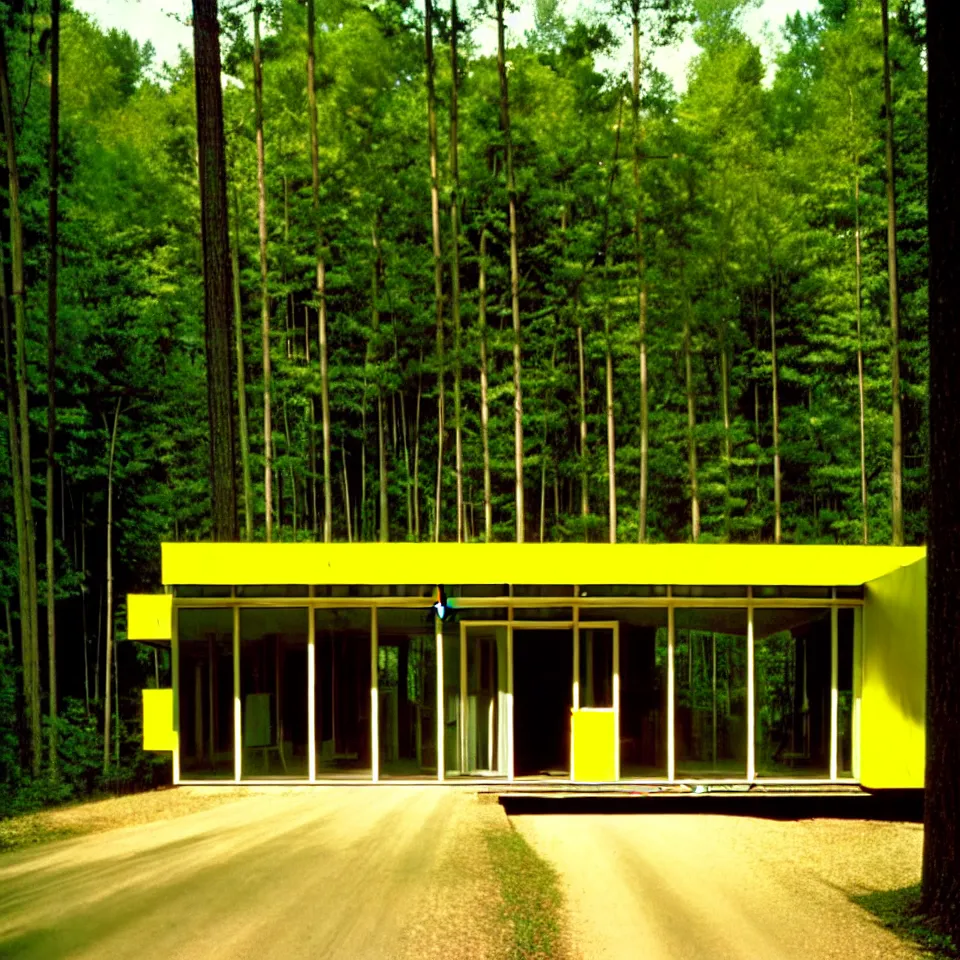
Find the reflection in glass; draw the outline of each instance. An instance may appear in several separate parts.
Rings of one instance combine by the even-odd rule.
[[[508,761],[507,750],[507,626],[476,626],[465,628],[466,662],[465,738],[462,749],[466,759],[466,773],[482,775],[505,775]]]
[[[437,776],[436,710],[437,661],[436,656],[435,618],[430,608],[402,609],[377,608],[378,635],[379,769],[381,778]]]
[[[612,628],[595,628],[581,627],[579,634],[579,695],[581,708],[605,708],[609,709],[613,707],[613,632]]]
[[[460,704],[461,700],[460,641],[460,625],[455,623],[445,623],[443,628],[444,746],[444,772],[447,777],[460,775],[462,771],[462,741]]]
[[[803,609],[756,609],[754,615],[756,709],[756,771],[760,777],[829,777],[831,663],[830,610],[807,608]]]
[[[746,744],[747,612],[739,609],[680,609],[676,611],[675,679],[676,685],[676,777],[681,778],[744,778],[746,774]]]
[[[368,779],[372,776],[371,761],[371,610],[367,608],[318,608],[315,612],[315,731],[317,762],[317,777],[321,779],[335,777]]]
[[[837,771],[839,777],[853,777],[853,763],[852,752],[853,736],[854,616],[854,609],[842,608],[838,610],[838,737],[837,741],[838,753]]]
[[[184,779],[223,778],[234,779],[233,682],[233,613],[231,609],[179,609],[177,638],[179,662],[178,690],[179,694],[179,734],[181,775]]]
[[[308,612],[305,608],[264,608],[240,609],[240,683],[243,751],[242,777],[256,779],[285,777],[304,778],[308,776],[307,644]]]

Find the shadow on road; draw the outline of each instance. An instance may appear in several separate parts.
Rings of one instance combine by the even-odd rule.
[[[891,821],[920,823],[923,819],[923,791],[914,790],[842,795],[805,795],[710,792],[678,795],[618,794],[580,796],[521,795],[501,794],[499,800],[508,816],[538,814],[705,814],[785,820],[799,820],[820,818]]]

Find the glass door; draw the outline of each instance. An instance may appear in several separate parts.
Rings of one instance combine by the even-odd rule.
[[[508,767],[508,743],[509,731],[507,701],[508,691],[508,628],[506,624],[472,624],[464,622],[461,626],[460,687],[460,754],[463,759],[462,773],[476,776],[506,776]]]
[[[619,630],[616,622],[579,625],[576,632],[575,655],[576,661],[572,726],[572,779],[577,781],[598,782],[619,780]]]

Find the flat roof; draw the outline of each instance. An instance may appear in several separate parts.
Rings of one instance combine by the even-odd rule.
[[[535,584],[634,584],[796,586],[858,586],[925,558],[926,547],[859,546],[855,545],[494,543],[166,543],[162,544],[162,580],[165,585],[296,585]]]

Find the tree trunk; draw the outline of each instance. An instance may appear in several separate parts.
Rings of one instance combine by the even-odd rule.
[[[578,316],[576,325],[577,337],[579,377],[579,425],[580,451],[582,470],[581,495],[581,514],[585,519],[589,513],[589,503],[588,494],[589,474],[587,464],[587,435],[584,340],[582,324]],[[578,309],[577,303],[574,310]]]
[[[730,543],[731,535],[731,497],[730,492],[732,464],[732,439],[730,409],[729,363],[728,359],[726,337],[726,322],[724,321],[721,327],[720,341],[719,345],[721,365],[722,411],[724,430],[724,448],[723,452],[725,481],[724,504],[724,518],[725,540]]]
[[[692,305],[688,293],[687,298],[683,335],[687,410],[688,470],[691,504],[691,525],[692,541],[698,541],[700,533],[700,511],[698,489],[696,436],[695,397],[692,370],[692,345],[691,341]]]
[[[231,347],[231,271],[227,206],[219,31],[217,0],[194,0],[193,5],[198,152],[203,260],[209,422],[211,451],[210,459],[213,535],[218,542],[238,540],[238,523],[230,359]]]
[[[955,144],[960,133],[960,71],[955,48],[960,29],[960,8],[949,0],[927,0],[930,294],[929,355],[930,480],[928,546],[927,724],[922,885],[922,907],[956,942],[960,942],[960,593],[960,502],[955,493],[960,469],[960,385],[957,374],[960,352],[960,282],[956,269],[960,244],[960,164]]]
[[[435,100],[435,65],[433,49],[433,0],[426,0],[425,11],[425,54],[428,121],[428,138],[431,193],[432,249],[434,272],[434,292],[438,373],[437,456],[434,539],[440,540],[441,516],[442,474],[445,424],[444,371],[445,364],[444,351],[442,269],[439,211],[439,186],[436,107]]]
[[[121,403],[119,398],[116,404],[110,438],[108,463],[106,553],[106,673],[104,690],[105,694],[104,721],[104,754],[103,773],[106,777],[109,768],[110,754],[111,668],[113,648],[113,559],[112,555],[113,521],[113,474],[117,432]],[[105,428],[108,425],[104,417]]]
[[[608,538],[610,543],[615,543],[617,538],[616,459],[611,315],[613,295],[608,288],[604,301],[604,320],[606,409],[608,478]],[[613,191],[618,168],[622,126],[623,99],[619,98],[613,162],[610,168],[603,222],[604,270],[606,283],[609,287],[612,269],[612,254],[610,238],[609,215],[613,197]]]
[[[314,226],[318,233],[316,272],[316,289],[318,305],[318,339],[321,374],[321,413],[323,436],[322,458],[323,462],[323,487],[324,503],[323,542],[331,542],[332,536],[331,424],[330,419],[328,351],[327,333],[325,263],[323,238],[317,222]],[[319,192],[318,127],[315,81],[315,0],[307,0],[308,36],[307,68],[308,76],[308,95],[311,139],[312,199],[315,216],[319,219]]]
[[[886,120],[885,141],[886,150],[887,240],[890,322],[891,334],[891,375],[893,430],[892,451],[892,539],[894,545],[904,545],[903,491],[903,444],[901,412],[898,275],[896,239],[896,214],[893,111],[889,47],[889,23],[888,0],[881,0],[884,96]]]
[[[262,7],[258,0],[254,6],[254,49],[253,56],[257,168],[259,254],[261,282],[261,328],[263,379],[265,481],[265,519],[266,541],[271,543],[273,526],[272,507],[273,465],[272,460],[273,450],[271,396],[270,309],[268,285],[265,158],[263,112],[263,82],[260,43],[260,18]]]
[[[774,281],[771,274],[770,287],[770,315],[771,351],[772,402],[774,461],[774,497],[775,519],[775,543],[781,543],[781,509],[782,503],[779,414],[778,380],[776,350],[776,331],[775,292]]]
[[[508,82],[505,55],[504,13],[506,0],[496,0],[497,33],[498,39],[498,68],[500,95],[500,121],[504,139],[509,221],[511,302],[514,338],[513,345],[514,431],[515,435],[516,513],[516,542],[523,542],[525,525],[523,470],[523,418],[521,379],[521,337],[519,295],[519,274],[516,206],[517,194],[514,175],[511,133]]]
[[[286,398],[284,398],[282,407],[284,422],[284,435],[286,443],[285,453],[290,463],[289,474],[292,499],[292,527],[293,539],[296,541],[298,512],[298,502],[296,474],[294,468],[294,459]]]
[[[48,340],[47,393],[48,404],[47,427],[47,462],[45,516],[47,600],[48,699],[48,761],[52,781],[58,780],[57,705],[54,520],[55,508],[54,488],[55,482],[56,376],[58,290],[58,210],[59,188],[59,40],[60,0],[51,0],[51,69],[48,213]]]
[[[87,595],[89,590],[87,582],[86,547],[85,498],[81,493],[81,546],[80,561],[81,583],[80,587],[81,599],[81,620],[84,657],[84,679],[85,711],[89,716],[90,708],[90,700],[88,650],[89,644],[87,625]]]
[[[415,411],[414,434],[413,497],[415,532],[415,540],[419,543],[421,536],[419,501],[419,465],[420,429],[423,370],[423,348],[421,347],[419,362],[419,367],[417,397]]]
[[[10,234],[13,316],[15,327],[14,377],[8,380],[8,389],[17,392],[16,414],[19,444],[20,488],[23,517],[23,553],[20,561],[22,638],[24,669],[24,690],[30,736],[31,769],[34,777],[39,776],[42,758],[42,733],[39,672],[38,602],[35,531],[32,502],[32,480],[27,386],[26,331],[23,231],[19,199],[20,186],[15,138],[16,132],[13,115],[4,29],[0,26],[0,107],[6,144],[10,224]]]
[[[376,368],[375,373],[377,398],[378,442],[379,542],[386,542],[390,540],[389,533],[388,477],[384,417],[383,390],[381,371]],[[380,363],[380,313],[379,309],[380,279],[384,269],[382,251],[376,224],[372,231],[372,239],[375,255],[372,267],[372,286],[371,295],[372,317],[372,332],[368,355],[375,365]]]
[[[481,406],[480,415],[483,458],[484,492],[484,526],[486,542],[492,542],[492,499],[491,466],[489,440],[488,366],[487,324],[486,311],[487,231],[485,226],[481,228],[479,254],[479,289],[478,318],[480,349],[480,392]]]
[[[460,234],[459,211],[458,117],[458,65],[457,42],[458,16],[456,0],[451,0],[451,31],[450,46],[451,68],[450,139],[450,170],[452,183],[450,205],[452,241],[451,246],[451,315],[454,333],[454,413],[457,507],[457,542],[464,542],[464,518],[463,476],[461,370],[460,262],[459,253]]]
[[[640,383],[640,460],[638,534],[638,541],[642,543],[647,539],[649,433],[647,347],[647,323],[648,289],[645,266],[645,253],[643,243],[643,198],[641,184],[642,131],[640,124],[640,79],[641,73],[639,11],[639,0],[633,0],[632,9],[633,69],[632,100],[633,124],[633,169],[635,196],[635,240],[637,265]]]
[[[240,445],[244,502],[245,536],[248,542],[253,540],[254,516],[254,506],[248,426],[242,308],[239,272],[239,232],[240,210],[238,189],[234,185],[234,240],[232,252],[235,351],[236,355],[236,375],[238,402]]]
[[[349,493],[348,477],[344,450],[341,446],[342,469],[343,491],[343,495],[346,518],[347,534],[348,543],[353,541],[353,533],[351,521],[351,503]]]
[[[869,544],[868,517],[868,495],[865,446],[865,386],[862,331],[862,258],[860,212],[860,159],[859,150],[855,150],[854,161],[855,248],[855,302],[857,349],[859,425],[860,443],[860,469],[862,512],[862,537],[864,545]],[[851,124],[853,127],[853,97],[851,91]]]

